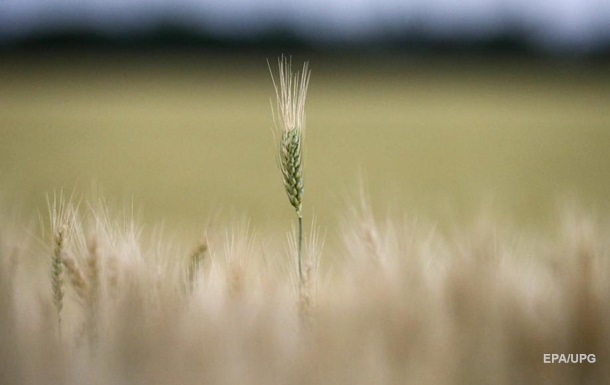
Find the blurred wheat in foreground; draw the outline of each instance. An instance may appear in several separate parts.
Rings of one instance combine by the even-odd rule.
[[[181,248],[165,243],[158,233],[147,233],[125,218],[114,217],[102,206],[85,210],[66,202],[54,211],[52,232],[41,237],[32,227],[19,224],[19,219],[5,213],[0,222],[0,384],[347,384],[610,384],[610,300],[609,225],[567,211],[553,236],[529,236],[499,229],[494,220],[484,220],[451,235],[440,235],[424,224],[378,219],[368,210],[355,210],[343,229],[344,247],[321,250],[321,241],[314,236],[303,246],[308,290],[308,323],[301,322],[298,295],[294,266],[285,266],[294,250],[272,237],[254,236],[247,227],[208,228],[203,241]],[[543,353],[596,353],[596,364],[543,364]],[[60,263],[62,280],[52,278]],[[62,291],[62,304],[58,318],[58,293]],[[57,251],[57,234],[61,230],[61,250]]]

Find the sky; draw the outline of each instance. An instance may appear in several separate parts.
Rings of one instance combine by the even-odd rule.
[[[182,26],[223,38],[255,38],[271,30],[281,28],[313,43],[349,43],[370,42],[388,36],[398,37],[408,33],[435,39],[463,41],[485,41],[504,34],[515,34],[525,39],[531,46],[553,51],[590,52],[610,44],[610,0],[303,0],[297,1],[275,0],[0,0],[0,40],[13,41],[54,31],[65,31],[74,28],[85,28],[111,37],[146,33],[162,22]]]

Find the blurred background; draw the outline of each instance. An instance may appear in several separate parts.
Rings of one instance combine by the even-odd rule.
[[[18,201],[29,210],[45,210],[45,194],[60,189],[85,193],[96,189],[110,202],[133,204],[146,224],[162,223],[182,234],[194,234],[219,217],[246,216],[254,227],[287,227],[294,214],[285,196],[276,165],[270,101],[274,95],[266,60],[274,64],[279,54],[291,55],[297,68],[307,59],[312,69],[307,118],[305,216],[314,217],[331,232],[344,209],[355,202],[361,178],[376,208],[457,227],[489,205],[517,224],[543,228],[553,221],[557,203],[569,198],[605,216],[610,210],[610,2],[603,0],[382,0],[292,1],[271,0],[89,1],[0,0],[0,173],[2,192],[9,202]]]

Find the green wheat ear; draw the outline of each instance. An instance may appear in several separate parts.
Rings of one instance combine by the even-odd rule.
[[[276,95],[277,105],[277,110],[273,115],[276,130],[280,137],[279,164],[286,193],[290,203],[296,211],[299,226],[298,245],[298,265],[300,284],[303,279],[301,263],[302,223],[302,200],[304,191],[302,158],[303,154],[303,145],[305,129],[305,104],[310,75],[307,62],[305,62],[301,72],[292,73],[291,64],[291,59],[282,56],[278,59],[279,79],[279,85],[275,79],[270,65],[269,67]]]
[[[283,133],[280,145],[280,166],[283,178],[284,186],[291,205],[295,208],[298,216],[301,217],[303,189],[302,170],[302,152],[301,148],[302,136],[298,130],[290,130]]]

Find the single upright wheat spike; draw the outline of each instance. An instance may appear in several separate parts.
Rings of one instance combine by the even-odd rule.
[[[51,279],[53,294],[53,302],[56,308],[59,334],[61,334],[61,312],[63,305],[64,290],[63,286],[64,264],[64,259],[63,257],[66,232],[65,226],[61,226],[55,234],[53,241],[54,245],[52,257],[51,275]]]
[[[302,199],[304,190],[303,183],[303,145],[305,130],[305,104],[310,75],[307,61],[303,66],[302,72],[291,73],[291,60],[283,56],[278,59],[279,79],[279,86],[274,77],[272,69],[269,67],[276,95],[277,105],[277,110],[274,114],[275,127],[280,137],[279,164],[286,193],[291,204],[296,211],[299,229],[298,240],[298,261],[299,281],[302,285],[303,275],[301,261],[302,239]]]

